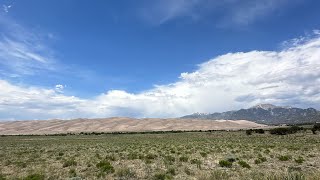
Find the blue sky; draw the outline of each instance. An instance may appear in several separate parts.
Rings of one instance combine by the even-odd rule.
[[[247,107],[256,103],[271,103],[293,105],[301,107],[316,106],[319,95],[314,88],[319,85],[318,76],[313,72],[320,61],[296,52],[317,40],[320,26],[320,2],[315,0],[224,0],[220,1],[206,0],[153,0],[87,1],[83,0],[53,1],[30,0],[26,1],[1,0],[0,27],[0,75],[2,89],[7,89],[10,96],[4,93],[0,94],[0,119],[18,119],[96,117],[117,116],[152,117],[174,117],[193,112],[213,112]],[[254,64],[268,58],[256,66],[263,71],[250,73],[251,69],[244,69],[244,78],[239,74],[230,80],[216,66],[227,63],[223,69],[232,71],[244,66],[237,62],[240,57],[242,63]],[[272,82],[260,82],[260,90],[256,92],[248,87],[248,82],[258,81],[258,77],[262,79],[273,73],[279,73],[286,78]],[[285,66],[297,65],[290,69],[303,68],[300,74],[290,77],[284,75],[292,74]],[[301,57],[294,61],[281,56],[286,53]],[[275,71],[263,73],[265,61]],[[309,84],[302,85],[298,82],[291,82],[292,78],[302,79]],[[211,97],[211,94],[225,95],[228,90],[231,95],[222,99],[218,96]],[[269,93],[265,87],[284,87]],[[92,110],[80,103],[100,107]],[[287,93],[289,87],[296,88],[294,94]],[[195,87],[189,87],[190,80],[193,85],[201,83]],[[150,111],[148,103],[155,108]],[[304,63],[300,62],[301,58],[306,58]],[[314,52],[313,48],[305,49]],[[272,55],[274,59],[267,59]],[[43,99],[50,99],[46,103]],[[235,87],[232,83],[240,85]],[[318,58],[317,53],[312,53]],[[291,48],[297,48],[294,52]],[[275,58],[274,53],[279,54]]]

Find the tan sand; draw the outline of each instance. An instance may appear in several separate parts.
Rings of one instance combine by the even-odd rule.
[[[122,117],[114,117],[116,118],[93,119],[85,119],[63,120],[40,120],[18,121],[14,121],[0,122],[0,134],[5,135],[30,134],[47,134],[66,133],[71,132],[75,133],[84,132],[129,132],[152,131],[160,131],[183,130],[233,130],[253,128],[266,127],[266,125],[258,124],[250,121],[242,120],[210,120],[188,119],[158,119],[154,118],[146,119],[138,119]]]

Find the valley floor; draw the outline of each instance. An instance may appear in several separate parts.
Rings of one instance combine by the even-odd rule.
[[[280,179],[320,179],[320,135],[315,135],[308,131],[295,134],[282,136],[272,135],[268,133],[247,135],[244,131],[229,132],[221,131],[213,132],[195,132],[152,134],[122,134],[114,135],[110,134],[96,135],[41,136],[0,136],[0,179],[111,179],[220,179]]]

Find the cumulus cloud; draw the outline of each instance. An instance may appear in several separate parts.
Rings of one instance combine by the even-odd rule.
[[[279,105],[287,105],[301,107],[311,107],[320,108],[320,36],[316,32],[314,36],[295,41],[291,46],[287,45],[281,51],[255,51],[230,53],[219,56],[201,64],[196,71],[181,73],[179,81],[170,84],[158,85],[151,89],[138,93],[131,93],[120,90],[112,90],[94,97],[86,99],[72,96],[68,96],[53,89],[47,89],[13,84],[4,80],[0,81],[0,119],[31,119],[93,117],[126,116],[137,117],[176,117],[195,112],[214,112],[249,107],[259,103],[269,103]]]

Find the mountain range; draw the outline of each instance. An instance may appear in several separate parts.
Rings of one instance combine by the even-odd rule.
[[[187,119],[203,119],[218,120],[222,119],[231,120],[239,120],[237,119],[247,120],[255,122],[269,125],[290,124],[296,124],[311,123],[320,122],[320,111],[313,108],[304,109],[286,106],[277,106],[270,104],[260,104],[247,109],[242,109],[234,111],[230,111],[219,113],[211,113],[207,114],[203,113],[196,113],[189,115],[184,116],[180,118]]]

